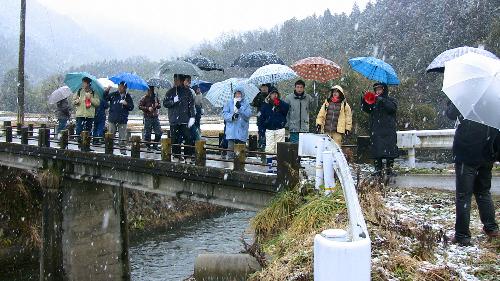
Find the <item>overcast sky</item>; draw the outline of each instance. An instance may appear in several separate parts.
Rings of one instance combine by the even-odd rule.
[[[113,32],[128,35],[124,31],[128,30],[130,34],[146,33],[168,38],[183,49],[191,47],[205,40],[212,40],[223,33],[234,32],[240,32],[262,28],[268,29],[289,19],[295,17],[301,19],[314,14],[321,15],[328,8],[333,13],[350,13],[353,3],[357,2],[362,9],[369,0],[227,0],[181,0],[177,1],[165,0],[38,0],[41,4],[58,13],[68,16],[91,32],[99,30],[103,33]]]

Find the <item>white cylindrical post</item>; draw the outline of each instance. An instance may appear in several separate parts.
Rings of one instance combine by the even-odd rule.
[[[410,168],[415,168],[416,166],[416,155],[415,148],[412,148],[408,149],[408,160]]]
[[[319,189],[322,184],[323,186],[324,181],[323,176],[324,178],[323,165],[323,145],[322,145],[318,147],[316,155],[316,162],[315,171],[316,169],[315,178],[315,188],[318,189]]]
[[[323,152],[323,164],[324,180],[324,184],[325,194],[329,194],[333,192],[335,189],[336,184],[334,174],[335,176],[334,169],[334,161],[332,153],[332,151],[327,151]]]

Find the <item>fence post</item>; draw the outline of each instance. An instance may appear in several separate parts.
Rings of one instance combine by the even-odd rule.
[[[45,123],[41,123],[40,126],[40,128],[47,128],[47,125]]]
[[[233,170],[238,171],[243,171],[245,170],[246,150],[246,144],[235,144],[234,147],[234,151],[235,155],[234,160],[234,166]]]
[[[81,151],[84,152],[89,152],[90,150],[90,138],[89,131],[82,131],[80,137],[81,135]]]
[[[3,128],[5,129],[7,127],[11,127],[12,125],[11,121],[3,121]]]
[[[47,147],[47,140],[46,129],[42,127],[38,129],[38,146],[41,147]]]
[[[126,140],[129,141],[131,140],[132,133],[130,128],[127,128],[126,131]]]
[[[279,142],[277,145],[277,177],[278,189],[289,189],[295,187],[299,182],[299,178],[300,160],[298,154],[298,144],[294,143]]]
[[[59,148],[62,149],[67,149],[68,145],[69,135],[67,130],[62,130],[60,131]]]
[[[206,164],[206,151],[205,147],[206,141],[204,140],[197,140],[195,144],[195,165],[200,166],[205,166]]]
[[[21,144],[27,145],[28,143],[28,127],[22,127],[21,130]]]
[[[257,135],[249,135],[249,151],[257,151],[258,149],[258,142]],[[249,156],[255,156],[255,154],[253,153],[249,153]]]
[[[131,139],[131,157],[134,158],[140,158],[141,138],[140,136],[132,136]]]
[[[32,124],[28,124],[28,135],[29,137],[33,137],[34,133],[34,124],[30,123]]]
[[[161,160],[164,161],[171,162],[172,154],[172,143],[170,138],[162,138],[161,141]]]
[[[13,135],[12,128],[11,126],[7,126],[9,127],[5,127],[5,135],[6,141],[7,143],[11,143],[13,139]]]
[[[16,126],[16,135],[19,136],[21,135],[21,129],[23,124],[21,123],[17,123]]]
[[[114,147],[113,149],[114,143],[114,139],[113,141],[114,136],[112,133],[108,132],[106,133],[105,134],[104,140],[105,146],[105,154],[113,154],[113,153]]]
[[[75,132],[75,124],[71,123],[69,124],[68,124],[66,128],[68,132],[69,139],[73,138],[71,137],[74,136]]]

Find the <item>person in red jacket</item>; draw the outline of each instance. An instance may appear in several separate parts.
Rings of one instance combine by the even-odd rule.
[[[162,132],[159,120],[159,110],[161,106],[159,99],[157,95],[154,91],[154,86],[149,86],[147,93],[141,99],[139,103],[139,109],[143,111],[144,117],[144,140],[149,143],[146,144],[148,151],[151,150],[151,133],[153,129],[155,137],[152,147],[155,150],[159,150],[158,145],[161,139]]]

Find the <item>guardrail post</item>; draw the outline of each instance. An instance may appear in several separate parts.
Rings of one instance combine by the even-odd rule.
[[[21,128],[21,144],[27,145],[28,143],[28,127],[25,127],[25,126]]]
[[[132,136],[131,139],[131,157],[134,158],[140,158],[141,138],[140,136]]]
[[[69,135],[67,130],[62,130],[60,131],[59,148],[62,149],[67,149],[68,145]]]
[[[82,131],[80,137],[81,135],[81,145],[80,143],[81,151],[84,152],[89,152],[90,150],[90,136],[89,131]]]
[[[197,140],[195,143],[195,165],[200,166],[205,166],[206,164],[206,151],[205,147],[206,141],[204,140]]]
[[[161,160],[164,161],[171,162],[172,158],[172,142],[170,138],[162,138],[161,141]]]
[[[12,127],[10,126],[6,127],[4,127],[5,129],[5,135],[6,141],[7,143],[11,143],[13,139],[13,136]]]
[[[34,133],[34,124],[30,123],[32,124],[28,124],[28,135],[29,137],[33,137]]]
[[[412,148],[408,149],[408,160],[410,168],[415,168],[416,166],[416,152],[415,148]]]
[[[299,183],[299,179],[300,159],[298,155],[298,143],[293,143],[279,142],[277,145],[277,179],[278,189],[289,189],[295,187]]]
[[[105,149],[105,154],[113,154],[114,147],[114,139],[113,141],[114,135],[111,133],[106,131],[104,139]]]
[[[234,152],[235,154],[233,162],[234,163],[233,170],[238,171],[243,171],[245,170],[246,150],[246,144],[235,144],[234,147]]]

